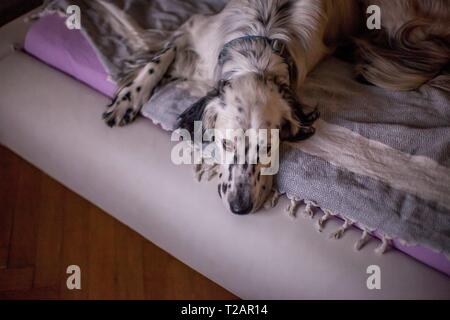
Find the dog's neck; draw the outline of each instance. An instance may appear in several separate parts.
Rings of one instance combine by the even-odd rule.
[[[296,81],[296,76],[297,72],[295,64],[284,43],[279,40],[275,40],[262,36],[244,36],[232,40],[224,45],[220,53],[218,60],[218,79],[228,81],[235,77],[244,75],[249,73],[253,73],[266,79],[276,78],[280,81],[289,85]]]

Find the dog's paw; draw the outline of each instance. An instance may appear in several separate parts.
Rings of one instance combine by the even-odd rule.
[[[164,50],[137,72],[128,78],[133,80],[120,88],[116,96],[102,116],[107,125],[111,127],[127,125],[133,121],[139,113],[144,104],[149,100],[153,91],[166,73],[170,65],[175,58],[176,47],[169,47]]]
[[[139,94],[140,87],[135,88],[132,84],[121,89],[107,109],[103,114],[103,118],[106,124],[111,127],[118,126],[123,126],[128,124],[132,122],[136,117],[142,107],[142,103],[137,95]]]

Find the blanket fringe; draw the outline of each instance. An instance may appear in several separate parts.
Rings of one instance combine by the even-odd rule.
[[[318,232],[322,232],[324,227],[326,221],[327,222],[334,214],[329,210],[325,209],[323,210],[324,214],[322,217],[321,216],[317,222],[317,228]]]
[[[279,200],[282,195],[278,190],[274,189],[273,189],[271,195],[264,205],[264,208],[267,209],[273,208],[277,205]]]
[[[376,253],[380,255],[382,255],[387,252],[390,246],[391,246],[392,238],[389,237],[385,235],[383,235],[382,240],[381,238],[382,242],[381,245],[377,248],[375,250]]]
[[[286,195],[290,202],[286,209],[290,216],[295,218],[299,204],[304,203],[304,216],[313,218],[317,212],[322,211],[323,215],[316,221],[316,227],[318,232],[323,232],[326,222],[333,217],[339,217],[340,219],[344,219],[343,225],[336,231],[330,234],[330,238],[338,240],[342,238],[350,227],[357,226],[362,232],[361,237],[354,244],[355,251],[359,251],[365,247],[372,237],[378,237],[379,232],[375,229],[372,229],[353,220],[342,216],[328,209],[324,209],[314,201],[305,199],[300,199],[281,190],[274,188],[271,195],[264,206],[267,210],[276,206],[281,196]],[[376,254],[382,255],[388,251],[393,245],[393,237],[382,233],[381,244],[374,250]],[[396,239],[404,245],[414,245],[409,242],[400,239]],[[446,254],[446,256],[450,261],[450,254]]]
[[[304,216],[313,219],[315,214],[314,209],[318,208],[318,206],[314,201],[308,200],[300,200],[296,198],[287,196],[290,200],[290,203],[286,209],[286,210],[289,214],[289,216],[294,217],[298,216],[297,215],[297,210],[300,204],[303,203],[305,204],[304,212]],[[279,191],[275,194],[276,198],[276,202],[280,196],[280,195]],[[274,205],[272,202],[272,206],[273,208],[276,204]]]
[[[215,165],[198,164],[194,166],[194,175],[195,179],[199,182],[201,182],[204,176],[206,175],[206,181],[211,181],[218,173],[218,169],[217,171],[218,166],[216,165]]]
[[[330,235],[330,238],[338,240],[342,238],[345,233],[354,223],[348,219],[344,219],[344,222],[342,226],[335,232]]]
[[[356,251],[360,251],[370,240],[370,233],[367,229],[363,229],[363,232],[361,238],[355,243],[355,247],[354,245]]]
[[[203,174],[204,174],[204,170],[203,172],[202,167],[201,165],[195,165],[194,168],[194,177],[197,182],[201,182]]]
[[[306,200],[303,202],[305,203],[305,207],[304,211],[305,215],[306,216],[312,219],[314,218],[315,212],[314,210],[317,208],[318,208],[318,206],[314,201]]]
[[[300,202],[300,201],[293,198],[291,200],[290,198],[290,203],[286,209],[286,210],[289,214],[289,216],[295,218],[296,216],[297,209]]]
[[[212,170],[208,172],[207,181],[211,181],[218,173],[218,171],[216,170]]]

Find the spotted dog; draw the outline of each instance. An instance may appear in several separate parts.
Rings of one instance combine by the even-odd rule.
[[[149,100],[155,87],[162,84],[167,77],[202,81],[213,89],[181,115],[179,125],[192,131],[194,121],[202,121],[204,128],[227,129],[279,129],[281,140],[298,141],[310,137],[314,132],[313,124],[319,112],[311,111],[300,102],[297,93],[309,72],[321,61],[333,52],[337,45],[350,39],[359,37],[356,43],[360,59],[356,69],[366,81],[388,89],[407,90],[416,88],[435,77],[449,64],[449,8],[444,0],[427,1],[411,0],[338,0],[232,0],[216,15],[194,15],[165,41],[158,45],[164,49],[156,53],[154,58],[139,65],[123,82],[108,110],[103,115],[108,126],[123,126],[133,121],[145,102]],[[273,176],[261,175],[262,164],[244,164],[220,165],[218,192],[227,208],[235,214],[247,214],[260,208],[268,196],[273,184]],[[363,35],[368,4],[378,5],[382,12],[382,30],[373,33],[375,37]],[[130,18],[119,12],[114,6],[101,1],[107,9],[124,25],[132,25]],[[236,141],[217,139],[216,144],[232,153],[236,151]],[[260,146],[255,144],[246,146],[248,152],[256,152]]]

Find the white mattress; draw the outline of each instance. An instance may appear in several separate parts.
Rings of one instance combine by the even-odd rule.
[[[171,145],[168,134],[144,119],[124,128],[110,129],[101,120],[101,114],[108,99],[67,76],[22,53],[6,53],[7,42],[11,40],[15,27],[0,29],[0,59],[0,142],[67,186],[103,209],[179,259],[242,298],[249,299],[269,298],[280,299],[315,298],[450,298],[450,279],[397,251],[392,251],[381,257],[372,251],[380,243],[373,241],[361,252],[354,252],[353,247],[361,232],[350,230],[341,241],[329,240],[326,235],[337,227],[337,222],[331,221],[322,235],[316,232],[313,221],[302,219],[292,220],[282,211],[283,205],[270,211],[244,217],[233,216],[225,211],[213,185],[194,183],[191,168],[174,166],[170,160]],[[368,290],[366,268],[371,265],[378,265],[381,269],[382,290]],[[18,41],[21,33],[15,33]]]

